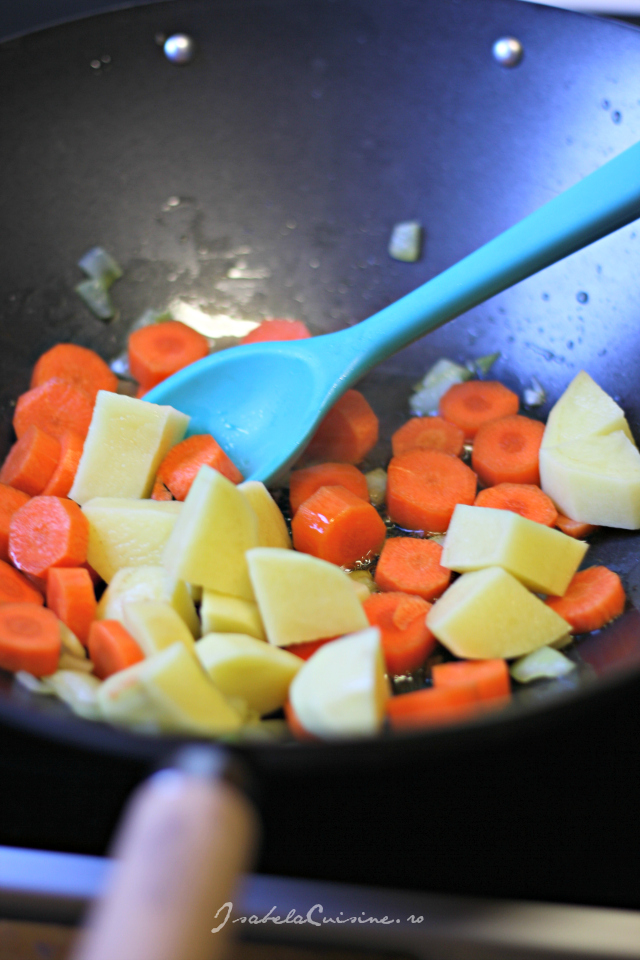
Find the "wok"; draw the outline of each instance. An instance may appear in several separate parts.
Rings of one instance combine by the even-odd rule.
[[[215,313],[301,317],[318,334],[361,319],[433,276],[640,138],[637,80],[640,33],[632,27],[508,0],[212,0],[183,0],[120,10],[19,37],[0,45],[2,268],[0,272],[0,449],[10,444],[12,406],[39,354],[56,341],[72,339],[113,358],[123,346],[129,325],[144,309],[181,297]],[[355,744],[237,747],[252,775],[265,830],[260,869],[283,874],[466,893],[639,907],[637,742],[640,731],[640,616],[632,607],[617,623],[581,644],[585,680],[573,689],[538,689],[501,716],[464,726]],[[362,388],[381,418],[383,439],[372,460],[384,460],[391,431],[405,419],[410,386],[441,354],[460,361],[500,350],[495,376],[520,392],[535,376],[548,392],[546,411],[579,369],[585,368],[624,406],[635,434],[640,430],[638,238],[632,225],[488,302],[397,355],[363,381]],[[177,742],[136,736],[72,718],[60,704],[32,700],[1,679],[2,842],[102,853],[126,795]],[[109,325],[91,317],[73,293],[79,255],[96,243],[108,248],[125,266],[125,278],[112,290],[120,315]],[[595,539],[588,560],[607,563],[621,574],[633,605],[640,589],[637,534],[609,532]],[[417,218],[425,225],[425,251],[417,265],[389,261],[385,245],[394,222]],[[196,38],[197,57],[179,69],[166,61],[156,38],[180,29]],[[519,38],[525,53],[518,67],[506,70],[491,57],[492,43],[502,35]]]

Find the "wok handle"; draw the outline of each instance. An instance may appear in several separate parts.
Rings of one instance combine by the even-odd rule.
[[[156,773],[139,788],[128,805],[114,845],[115,864],[104,896],[93,909],[71,960],[215,960],[223,954],[231,923],[226,923],[220,932],[211,933],[231,911],[220,907],[233,901],[234,889],[241,873],[250,866],[258,835],[258,821],[254,807],[238,788],[220,777],[222,751],[206,748],[190,748],[200,752],[200,758]]]

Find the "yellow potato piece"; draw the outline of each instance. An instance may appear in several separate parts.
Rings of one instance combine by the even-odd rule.
[[[348,633],[367,628],[368,624],[362,605],[347,574],[335,565],[303,553],[275,548],[258,548],[247,551],[247,561],[256,599],[269,642],[281,647]]]
[[[292,545],[286,522],[278,506],[263,483],[256,481],[245,481],[236,487],[246,498],[258,517],[258,546],[267,547],[277,547],[285,549],[291,549]]]
[[[232,482],[210,467],[202,466],[185,499],[182,513],[166,545],[163,556],[163,564],[173,577],[212,590],[249,600],[254,600],[244,552],[258,544],[258,521],[254,510]]]
[[[98,605],[96,619],[118,620],[124,624],[123,607],[125,603],[144,600],[158,600],[168,602],[184,620],[194,637],[200,637],[200,623],[193,600],[185,583],[170,577],[163,566],[126,567],[117,571],[102,596]]]
[[[116,393],[100,390],[98,394],[89,430],[69,497],[82,505],[96,497],[115,497],[142,498],[149,497],[158,466],[170,448],[184,437],[190,418],[169,406],[162,406]]]
[[[200,612],[202,624],[202,634],[217,633],[231,633],[246,634],[263,642],[266,638],[265,633],[259,611],[256,603],[227,595],[204,590]]]
[[[177,501],[167,502],[118,498],[96,498],[84,504],[83,511],[89,522],[88,562],[108,584],[119,569],[125,567],[159,565],[164,548],[178,516],[183,508],[183,504]]]
[[[542,443],[542,447],[555,446],[584,437],[599,435],[602,436],[622,430],[633,443],[633,438],[622,409],[585,371],[581,371],[572,381],[552,409],[547,420]]]
[[[107,678],[99,687],[96,697],[102,718],[116,725],[130,727],[140,732],[154,733],[161,732],[170,732],[174,726],[173,715],[152,699],[141,681],[141,667],[147,661],[142,661],[116,673]]]
[[[196,655],[215,685],[225,696],[243,698],[251,709],[262,715],[267,714],[283,706],[287,698],[290,683],[304,663],[299,657],[250,636],[234,633],[210,633],[195,644]]]
[[[571,579],[578,568],[588,548],[587,544],[561,532],[525,518],[511,511],[458,504],[455,509],[445,540],[441,561],[442,566],[463,573],[494,566],[501,566],[533,591],[560,596],[565,593]]]
[[[569,624],[501,567],[491,567],[471,573],[466,573],[453,583],[427,614],[427,625],[442,644],[458,657],[471,659],[514,658],[555,642],[571,631]]]
[[[138,601],[126,602],[123,607],[124,626],[133,637],[147,658],[179,641],[192,651],[194,647],[193,635],[185,623],[172,606],[167,603],[156,600],[144,600]]]

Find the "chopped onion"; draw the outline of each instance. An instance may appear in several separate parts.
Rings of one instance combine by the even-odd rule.
[[[90,278],[101,282],[107,290],[114,282],[122,277],[123,273],[122,269],[112,256],[101,247],[93,247],[78,261],[78,265]]]
[[[525,406],[532,407],[542,406],[546,400],[546,392],[542,386],[536,378],[532,376],[531,381],[531,387],[525,389],[523,396]]]
[[[101,715],[96,695],[97,691],[100,686],[100,681],[94,676],[72,670],[62,669],[45,679],[46,685],[77,714],[87,719],[99,719]]]
[[[14,679],[21,685],[26,688],[29,692],[42,695],[53,695],[54,691],[45,683],[33,675],[24,670],[18,670],[14,675]]]
[[[94,315],[103,320],[110,319],[116,314],[108,292],[108,289],[101,280],[89,279],[77,284],[74,289]]]
[[[67,670],[89,674],[93,673],[93,663],[85,657],[80,658],[66,652],[62,652],[58,665],[58,670]]]
[[[486,375],[497,360],[501,358],[501,353],[499,351],[470,361],[468,365],[472,371],[480,376]]]
[[[520,683],[527,683],[537,679],[563,677],[576,670],[576,665],[562,653],[547,646],[543,646],[513,663],[510,668],[511,676]]]
[[[421,252],[422,238],[422,225],[416,221],[396,223],[393,228],[388,247],[389,255],[394,259],[405,262],[414,262],[418,260]]]
[[[384,504],[386,495],[387,477],[386,471],[381,468],[377,468],[365,474],[370,500],[372,504],[377,507]]]
[[[473,375],[469,369],[446,358],[441,358],[430,369],[417,386],[416,391],[409,399],[409,405],[413,414],[417,416],[425,416],[437,413],[439,401],[451,386],[471,379]]]

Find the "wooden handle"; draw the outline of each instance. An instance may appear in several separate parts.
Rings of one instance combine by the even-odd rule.
[[[232,900],[237,879],[250,865],[258,834],[257,816],[251,803],[237,788],[221,780],[178,769],[166,769],[152,776],[136,793],[128,807],[116,839],[114,869],[104,897],[94,908],[71,960],[215,960],[222,955],[230,923],[219,933],[211,933],[219,907]]]

